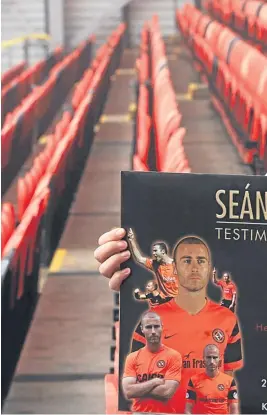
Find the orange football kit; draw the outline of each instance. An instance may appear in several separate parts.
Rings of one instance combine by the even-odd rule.
[[[225,281],[220,280],[215,283],[222,288],[223,294],[223,299],[232,301],[233,295],[237,293],[237,290],[235,284],[231,282],[230,283],[226,283]]]
[[[192,376],[189,382],[186,397],[187,401],[195,404],[193,411],[194,414],[229,414],[228,404],[238,402],[238,395],[235,381],[233,377],[221,372],[220,372],[213,378],[209,377],[206,373],[203,373]]]
[[[182,359],[180,353],[166,346],[162,345],[161,349],[155,353],[150,352],[148,348],[144,347],[137,351],[129,354],[126,359],[123,377],[135,377],[138,384],[157,377],[167,380],[172,380],[180,382],[181,378],[181,373]],[[175,413],[175,406],[172,398],[165,402],[151,398],[147,398],[137,398],[133,399],[132,408],[133,412],[174,413]]]
[[[158,264],[157,262],[147,258],[145,265],[147,269],[154,271],[157,279],[158,287],[159,291],[166,297],[176,297],[178,293],[178,277],[175,273],[175,268],[174,263],[168,264]]]
[[[181,353],[182,357],[182,372],[181,383],[174,397],[175,401],[175,408],[177,413],[184,413],[187,388],[191,376],[199,373],[204,372],[203,349],[209,344],[216,344],[220,351],[220,370],[224,371],[240,369],[243,365],[241,339],[238,322],[236,316],[230,310],[207,299],[206,305],[198,314],[192,315],[179,307],[173,299],[166,303],[158,306],[153,307],[153,311],[159,315],[163,324],[162,341],[165,345]],[[133,335],[132,351],[136,351],[145,345],[145,339],[139,323]]]

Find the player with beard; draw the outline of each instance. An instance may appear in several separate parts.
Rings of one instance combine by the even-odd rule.
[[[232,311],[235,312],[236,303],[237,291],[236,286],[233,282],[229,273],[225,272],[223,275],[222,279],[218,280],[217,278],[216,271],[214,268],[213,273],[213,280],[214,284],[220,286],[223,292],[223,296],[222,300],[221,305],[228,308]]]
[[[135,352],[129,354],[126,359],[122,381],[122,388],[126,399],[133,400],[132,405],[132,411],[134,412],[175,413],[175,406],[173,405],[172,398],[180,383],[182,360],[180,353],[162,344],[161,340],[162,334],[162,325],[160,317],[155,313],[151,311],[146,311],[141,318],[141,329],[145,339],[146,343],[145,347]]]
[[[238,321],[235,314],[207,298],[207,286],[212,274],[212,263],[210,250],[206,243],[200,238],[196,236],[188,236],[181,239],[176,245],[173,254],[176,270],[179,280],[179,289],[177,297],[166,303],[152,308],[160,316],[163,326],[163,341],[165,345],[180,352],[183,357],[183,363],[181,383],[173,399],[176,398],[175,407],[177,413],[184,413],[185,407],[185,398],[189,379],[194,375],[204,371],[203,350],[206,345],[215,342],[220,351],[220,370],[232,375],[234,371],[243,367],[242,346]],[[110,288],[118,290],[123,280],[129,276],[131,269],[119,270],[120,264],[130,258],[130,252],[126,250],[127,242],[119,240],[125,236],[125,229],[117,229],[106,233],[99,238],[99,246],[95,252],[95,257],[101,264],[99,268],[100,273],[110,279]],[[132,351],[138,350],[144,346],[145,340],[140,324],[137,324],[132,341]]]
[[[128,232],[128,239],[131,250],[136,261],[140,264],[144,266],[155,274],[159,290],[162,297],[175,297],[178,292],[178,278],[174,271],[174,263],[173,259],[168,256],[168,252],[166,244],[163,242],[157,242],[152,245],[152,258],[147,258],[141,253],[136,241],[135,235],[131,228],[130,228]]]
[[[220,353],[219,349],[214,343],[206,346],[203,352],[203,359],[205,363],[205,372],[195,375],[193,375],[189,381],[186,397],[186,406],[185,413],[188,414],[239,414],[238,401],[238,395],[236,383],[233,377],[219,371]]]

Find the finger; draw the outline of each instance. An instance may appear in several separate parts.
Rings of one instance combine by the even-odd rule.
[[[121,228],[116,228],[109,231],[100,236],[98,242],[99,245],[102,245],[108,242],[112,241],[116,241],[121,239],[125,236],[126,232],[125,229]]]
[[[125,269],[115,272],[111,278],[109,282],[109,288],[115,291],[119,291],[122,283],[130,274],[130,268],[125,268]]]
[[[123,240],[121,241],[116,241],[106,242],[104,245],[100,245],[94,252],[94,256],[95,258],[98,262],[102,263],[115,254],[119,253],[127,248],[127,242]]]
[[[99,268],[99,272],[103,275],[108,278],[111,278],[114,273],[119,270],[120,265],[124,262],[130,258],[130,251],[128,250],[122,253],[116,254],[112,256],[102,263]]]

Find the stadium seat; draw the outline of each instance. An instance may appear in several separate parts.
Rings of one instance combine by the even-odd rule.
[[[14,66],[3,73],[1,77],[1,84],[2,88],[7,85],[7,84],[13,80],[18,76],[24,71],[26,66],[26,62],[22,62]]]
[[[17,186],[17,190],[18,210],[18,219],[21,220],[26,209],[29,199],[28,194],[28,190],[27,183],[25,180],[25,178],[19,178],[18,181]]]
[[[3,252],[5,247],[15,228],[16,224],[15,210],[13,205],[10,203],[3,203],[1,211],[1,256]]]
[[[119,411],[118,408],[118,379],[116,375],[112,374],[107,374],[105,377],[105,390],[106,410],[106,414],[131,414],[132,412],[123,411]]]
[[[193,34],[193,42],[187,44],[191,47],[194,58],[198,63],[214,94],[224,106],[238,135],[240,143],[233,139],[242,155],[245,162],[251,164],[259,152],[262,135],[260,132],[262,115],[267,115],[267,103],[266,99],[267,77],[266,71],[267,65],[267,58],[254,47],[245,42],[233,31],[217,22],[207,23],[207,17],[203,14],[202,19],[198,19],[198,26],[194,23],[199,11],[192,6],[189,8],[185,6],[177,16],[178,20],[182,14],[188,26],[187,33]],[[236,1],[230,0],[225,3],[225,10],[229,10],[235,6],[242,14],[250,0],[238,5]],[[216,16],[221,7],[221,2],[210,0],[207,8],[211,8]],[[251,6],[250,12],[264,9],[260,3],[256,1]],[[206,24],[205,34],[200,37],[201,31]],[[203,18],[203,26],[200,25]],[[225,15],[221,14],[221,19]]]
[[[149,171],[148,166],[140,160],[139,156],[136,153],[133,157],[133,170],[136,171],[141,171],[146,172],[144,171]]]

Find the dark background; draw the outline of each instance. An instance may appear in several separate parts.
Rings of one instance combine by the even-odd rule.
[[[261,378],[267,378],[267,331],[256,331],[256,324],[267,325],[267,242],[218,240],[216,227],[247,228],[256,229],[256,226],[238,225],[216,225],[216,213],[222,213],[214,197],[218,189],[233,190],[240,190],[243,199],[243,191],[248,182],[252,202],[256,189],[264,193],[267,189],[267,178],[263,176],[250,176],[152,173],[122,172],[122,226],[126,228],[133,227],[141,252],[151,258],[151,247],[154,241],[164,241],[168,244],[170,257],[176,241],[184,235],[192,234],[202,237],[211,248],[213,264],[218,270],[219,277],[225,271],[230,271],[238,289],[238,315],[243,338],[244,358],[244,368],[236,373],[235,377],[238,382],[242,413],[267,413],[262,408],[262,403],[267,402],[267,388],[261,388]],[[153,274],[131,260],[123,266],[130,266],[133,275],[122,285],[120,299],[120,374],[122,374],[125,357],[129,352],[132,333],[141,314],[148,306],[147,302],[138,302],[133,298],[132,291],[137,287],[143,290],[147,281],[153,278]],[[213,301],[220,301],[221,290],[210,283],[208,289],[208,294]],[[127,410],[129,406],[120,392],[119,403],[119,410]]]

